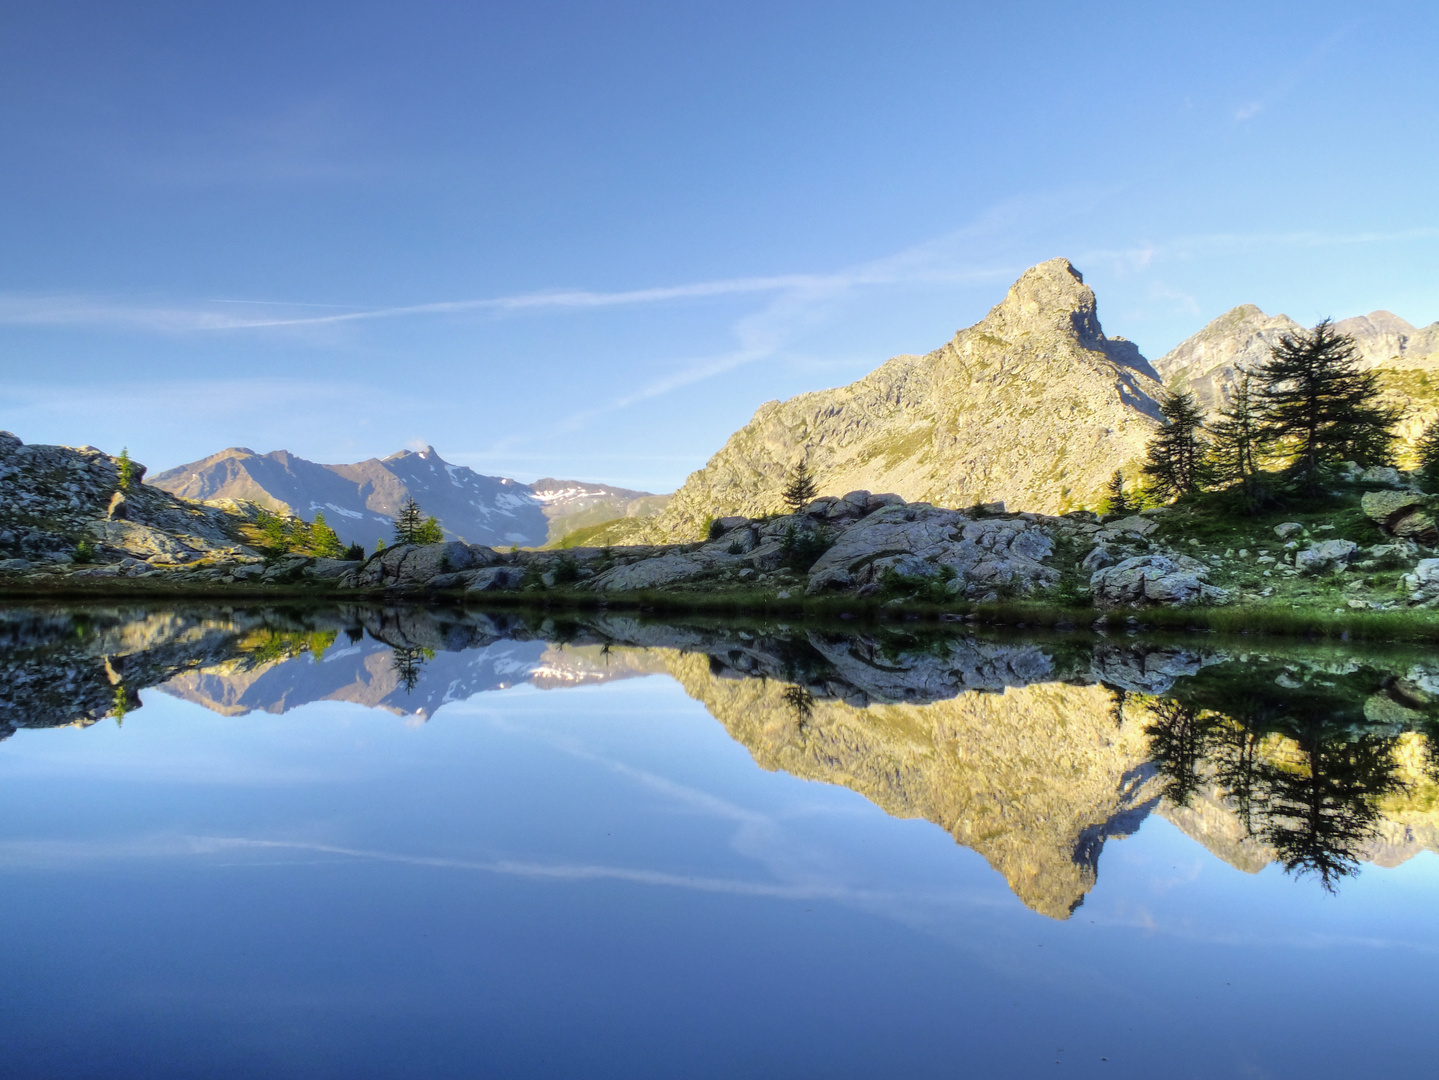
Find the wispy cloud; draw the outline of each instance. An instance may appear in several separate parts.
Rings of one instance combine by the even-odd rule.
[[[320,315],[291,313],[291,309],[341,306],[268,301],[215,300],[208,304],[247,305],[271,309],[263,314],[246,314],[212,307],[130,304],[108,298],[12,294],[0,297],[0,324],[66,326],[97,325],[149,330],[166,333],[231,331],[294,327],[316,327],[350,323],[484,312],[576,311],[744,295],[781,294],[820,296],[860,286],[896,283],[901,281],[962,282],[975,279],[976,272],[905,267],[886,259],[859,269],[827,274],[799,274],[728,279],[617,291],[555,290],[496,297],[440,301],[339,311]]]
[[[1283,78],[1264,94],[1241,105],[1234,110],[1233,117],[1236,123],[1245,123],[1272,105],[1289,96],[1323,61],[1330,52],[1346,37],[1361,25],[1361,21],[1354,21],[1338,29],[1326,37],[1297,63],[1290,68]]]

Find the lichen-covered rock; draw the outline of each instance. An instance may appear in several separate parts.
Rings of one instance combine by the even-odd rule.
[[[1409,540],[1428,545],[1432,545],[1439,541],[1439,530],[1432,516],[1425,512],[1416,510],[1401,517],[1390,526],[1390,530],[1395,537]]]
[[[679,550],[617,566],[596,575],[591,584],[596,591],[629,591],[659,588],[685,582],[727,567],[739,568],[741,556],[728,554],[722,549],[707,548],[698,550]]]
[[[1408,491],[1371,491],[1364,494],[1361,501],[1362,509],[1367,516],[1385,529],[1392,531],[1392,526],[1425,503],[1426,497],[1420,493]]]
[[[1106,607],[1128,605],[1156,604],[1175,605],[1203,602],[1222,603],[1228,600],[1228,593],[1207,583],[1208,568],[1196,560],[1180,555],[1146,555],[1129,558],[1097,572],[1090,578],[1095,604]]]

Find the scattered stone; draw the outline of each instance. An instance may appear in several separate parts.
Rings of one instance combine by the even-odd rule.
[[[1303,532],[1303,525],[1296,522],[1286,522],[1275,526],[1273,532],[1281,539],[1286,539],[1292,536]]]

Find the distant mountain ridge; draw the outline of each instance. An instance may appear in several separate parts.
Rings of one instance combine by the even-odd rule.
[[[147,483],[181,497],[195,500],[238,499],[252,501],[273,511],[311,519],[321,511],[343,541],[371,548],[377,539],[390,539],[393,520],[407,498],[413,497],[425,512],[439,519],[447,538],[492,546],[537,546],[586,523],[598,513],[600,520],[651,512],[665,497],[603,485],[547,479],[530,486],[508,478],[482,475],[467,467],[445,462],[431,445],[420,451],[405,450],[382,459],[374,458],[351,464],[318,464],[280,449],[263,455],[244,447],[234,447],[148,478]]]
[[[1255,370],[1269,359],[1272,347],[1285,335],[1305,329],[1286,315],[1269,316],[1254,304],[1243,304],[1224,313],[1153,363],[1169,389],[1192,392],[1207,411],[1214,412],[1226,406],[1241,369]],[[1439,322],[1418,329],[1390,311],[1381,310],[1335,322],[1334,329],[1353,338],[1362,368],[1377,372],[1389,402],[1406,410],[1398,428],[1402,442],[1411,444],[1427,422],[1439,416]]]

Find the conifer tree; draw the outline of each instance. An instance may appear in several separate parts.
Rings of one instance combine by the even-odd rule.
[[[312,546],[311,525],[298,517],[290,527],[287,547],[289,551],[298,552],[311,550]]]
[[[1166,423],[1150,440],[1143,472],[1149,477],[1149,489],[1159,498],[1168,500],[1200,489],[1206,477],[1205,463],[1207,444],[1203,436],[1203,415],[1191,393],[1183,392],[1166,396],[1160,407]]]
[[[397,544],[414,544],[420,542],[418,538],[420,531],[423,527],[423,522],[419,505],[413,497],[408,497],[394,523],[394,539]]]
[[[1106,496],[1101,505],[1101,512],[1107,514],[1126,514],[1134,510],[1136,506],[1125,491],[1125,480],[1121,470],[1116,470],[1111,477],[1106,488]]]
[[[414,542],[418,544],[435,544],[444,542],[443,529],[434,516],[428,516],[416,533]]]
[[[818,488],[808,470],[806,459],[802,459],[793,472],[789,481],[782,493],[782,499],[792,513],[797,512],[816,497]]]
[[[262,534],[262,546],[272,555],[281,555],[288,549],[290,542],[290,531],[282,517],[262,509],[257,520]]]
[[[1439,418],[1430,422],[1425,428],[1416,444],[1415,449],[1419,462],[1420,479],[1426,489],[1432,493],[1439,485]]]
[[[122,491],[128,489],[134,477],[134,464],[128,454],[128,448],[123,448],[117,460],[117,486]]]
[[[317,512],[313,523],[310,529],[310,548],[317,556],[325,558],[339,558],[343,550],[340,540],[336,532],[327,523],[322,512]]]
[[[1271,358],[1258,373],[1267,433],[1292,455],[1289,470],[1308,494],[1318,490],[1322,465],[1350,459],[1368,465],[1385,463],[1389,458],[1400,411],[1378,405],[1380,389],[1376,373],[1359,371],[1357,350],[1351,337],[1336,332],[1327,318],[1311,330],[1284,336],[1271,350]]]
[[[1222,483],[1238,484],[1252,502],[1257,493],[1259,471],[1258,462],[1264,441],[1265,429],[1263,413],[1251,372],[1240,367],[1239,377],[1233,389],[1229,405],[1221,412],[1218,420],[1209,425],[1211,439],[1209,464],[1213,478]]]

